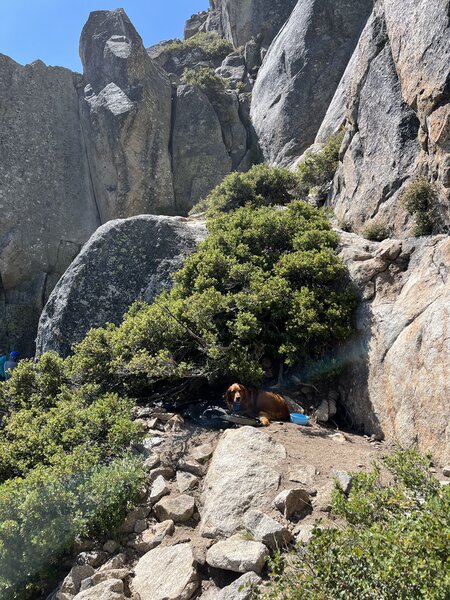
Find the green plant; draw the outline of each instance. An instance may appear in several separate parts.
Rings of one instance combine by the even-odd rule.
[[[224,93],[226,88],[224,79],[216,74],[214,70],[208,67],[202,67],[194,69],[187,69],[184,71],[182,79],[184,83],[197,87],[207,94],[219,94]]]
[[[165,46],[164,50],[169,52],[182,50],[189,51],[197,49],[203,53],[206,59],[224,58],[235,50],[232,44],[226,40],[211,32],[200,32],[185,40],[173,40]]]
[[[250,206],[255,208],[263,206],[286,205],[296,198],[298,187],[298,180],[295,174],[286,169],[280,169],[261,164],[252,167],[248,172],[242,173],[235,172],[227,175],[221,183],[213,189],[211,193],[191,210],[193,214],[205,211],[210,218],[223,213],[230,212],[244,206]]]
[[[332,180],[338,167],[339,157],[339,152],[344,136],[345,131],[340,131],[331,137],[320,151],[316,153],[308,152],[298,166],[297,172],[299,183],[299,190],[302,196],[307,196],[314,188],[316,194],[324,192],[326,187]]]
[[[76,349],[72,362],[74,378],[93,380],[104,387],[113,386],[139,393],[163,382],[180,383],[186,378],[203,376],[210,381],[232,378],[255,384],[262,378],[261,357],[291,365],[299,360],[310,362],[320,359],[334,341],[343,339],[351,333],[351,316],[356,303],[354,291],[346,282],[346,268],[336,254],[337,237],[323,213],[302,202],[292,202],[284,209],[269,207],[253,208],[246,206],[208,221],[209,236],[187,260],[175,277],[175,285],[171,292],[162,294],[151,306],[139,304],[132,308],[119,327],[92,331]],[[103,364],[102,373],[97,371],[99,363]]]
[[[435,221],[435,207],[437,199],[437,191],[435,186],[428,181],[426,177],[421,177],[412,181],[402,193],[401,198],[408,213],[415,218],[416,226],[415,224],[414,235],[418,236],[431,235]]]
[[[297,552],[282,559],[275,557],[269,590],[263,597],[281,600],[321,600],[339,598],[357,598],[363,600],[426,599],[443,600],[447,598],[450,584],[450,489],[439,484],[428,471],[429,459],[414,451],[397,450],[385,460],[384,467],[378,466],[369,474],[355,474],[348,497],[336,487],[334,494],[333,510],[338,516],[345,519],[346,525],[330,529],[321,528],[320,523],[315,527],[310,544],[299,547]],[[390,479],[381,473],[386,467],[390,472]]]
[[[340,229],[345,232],[352,233],[353,231],[353,226],[351,222],[352,221],[347,220],[343,219],[345,220],[339,220],[338,225],[339,229]]]
[[[12,479],[0,486],[0,595],[3,600],[15,600],[36,597],[39,591],[45,589],[46,580],[57,566],[64,552],[69,551],[77,536],[103,535],[111,532],[121,523],[143,483],[143,471],[138,460],[128,455],[118,458],[106,465],[99,465],[81,452],[68,457],[57,466],[36,468],[24,478]]]
[[[367,225],[362,232],[363,237],[367,239],[367,240],[380,242],[390,237],[390,232],[388,228],[384,225],[380,223],[372,223]]]

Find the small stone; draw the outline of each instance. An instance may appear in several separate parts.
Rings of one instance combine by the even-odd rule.
[[[215,596],[216,600],[249,600],[254,597],[253,593],[255,589],[261,582],[261,578],[255,572],[248,572],[241,576],[230,585],[224,588]]]
[[[184,423],[184,419],[179,415],[175,415],[169,420],[168,420],[164,427],[165,432],[166,431],[181,431],[183,427]]]
[[[351,488],[353,479],[351,475],[345,471],[335,471],[335,479],[339,487],[345,494],[349,493]]]
[[[316,421],[321,422],[326,422],[328,421],[330,417],[329,404],[328,400],[323,400],[320,404],[316,410],[314,414]]]
[[[160,458],[157,454],[151,453],[149,457],[144,461],[143,465],[142,465],[144,470],[148,472],[154,469],[160,465]]]
[[[192,489],[197,486],[198,486],[199,480],[196,476],[190,473],[178,471],[176,477],[177,484],[178,490],[182,493]]]
[[[151,419],[146,419],[144,422],[147,429],[160,431],[164,431],[164,426],[158,418],[149,418]]]
[[[186,495],[181,495],[176,497],[165,497],[154,506],[154,511],[159,521],[171,520],[177,523],[188,521],[193,516],[195,508],[195,502],[193,497]]]
[[[147,522],[144,520],[138,520],[135,525],[134,530],[135,533],[139,534],[146,530],[148,526],[147,527]]]
[[[284,548],[292,539],[292,535],[287,528],[258,510],[251,510],[244,514],[243,524],[246,530],[250,532],[255,540],[263,543],[270,549]]]
[[[124,568],[127,561],[125,553],[120,553],[112,558],[99,569],[100,572],[111,570],[118,570]]]
[[[123,580],[127,578],[130,574],[130,569],[118,569],[116,570],[108,570],[101,572],[95,573],[93,576],[83,580],[81,584],[80,591],[83,591],[99,584],[99,583],[113,579],[118,579]]]
[[[329,438],[338,443],[339,443],[343,444],[347,442],[347,439],[344,434],[343,434],[339,432],[335,433],[328,435]]]
[[[168,520],[157,524],[143,532],[137,539],[129,543],[129,546],[133,548],[143,555],[157,546],[161,544],[165,537],[171,536],[174,532],[175,529],[173,520]]]
[[[69,573],[62,583],[61,587],[60,592],[69,594],[73,596],[79,592],[82,581],[87,578],[92,576],[95,572],[94,568],[89,565],[77,565],[71,569]]]
[[[124,522],[120,528],[121,533],[133,533],[135,528],[136,522],[140,520],[145,520],[150,512],[150,508],[141,506],[135,509],[128,514]]]
[[[75,562],[79,565],[89,565],[95,568],[99,566],[105,562],[108,558],[107,552],[100,551],[102,552],[96,551],[89,551],[87,552],[83,552],[78,555]]]
[[[103,550],[109,554],[113,554],[117,551],[119,547],[119,543],[113,540],[108,540],[103,546]]]
[[[152,483],[160,476],[167,480],[169,480],[173,478],[175,474],[175,470],[168,466],[166,467],[159,467],[151,470],[149,473],[148,479],[150,483]]]
[[[203,477],[205,473],[205,469],[203,465],[194,460],[180,460],[177,467],[178,470],[188,472],[194,475],[199,477]]]
[[[220,541],[208,549],[206,556],[207,563],[212,567],[240,573],[245,573],[251,571],[260,574],[264,567],[266,559],[269,553],[265,545],[260,542],[247,540],[243,538],[241,534],[237,534],[224,541]]]
[[[450,477],[450,466],[447,466],[443,467],[443,475],[446,477]]]
[[[76,595],[73,600],[125,600],[123,580],[119,579],[109,579],[85,590]]]
[[[314,526],[311,524],[299,524],[294,528],[293,533],[296,543],[308,544],[312,537],[312,533]]]
[[[204,463],[208,461],[211,457],[213,453],[214,449],[211,444],[204,444],[194,448],[191,453],[191,457],[196,461],[200,463]]]
[[[167,495],[170,493],[170,489],[166,481],[163,476],[159,475],[154,481],[151,488],[149,496],[149,501],[153,504],[159,501],[162,497]]]
[[[306,490],[298,488],[299,489],[284,490],[276,497],[274,503],[277,509],[283,514],[285,518],[289,520],[296,515],[299,515],[307,509],[311,507],[311,502],[309,494]]]
[[[313,503],[314,508],[319,510],[323,512],[330,512],[332,507],[332,495],[334,488],[334,482],[329,482],[319,489],[317,495],[314,500]]]

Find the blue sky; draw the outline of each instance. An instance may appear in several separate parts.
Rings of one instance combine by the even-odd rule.
[[[184,22],[192,14],[208,8],[209,4],[208,0],[116,0],[116,3],[99,0],[0,0],[0,53],[6,54],[23,65],[37,59],[43,60],[46,64],[64,66],[81,72],[81,66],[78,55],[78,47],[80,32],[91,11],[123,7],[143,39],[147,47],[159,41],[176,37],[183,37]]]

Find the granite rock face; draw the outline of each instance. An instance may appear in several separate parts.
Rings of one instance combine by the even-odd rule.
[[[85,87],[80,100],[83,130],[86,137],[93,186],[102,222],[145,213],[175,213],[171,172],[171,159],[169,153],[169,141],[171,129],[171,84],[164,72],[157,68],[146,52],[141,38],[122,9],[92,12],[81,34],[80,53],[84,69]]]
[[[326,0],[299,0],[289,19],[271,46],[260,69],[253,93],[252,118],[266,161],[275,165],[286,165],[302,154],[313,142],[371,10],[373,0],[337,0],[333,3]]]
[[[290,15],[295,6],[297,0],[210,0],[212,12],[206,24],[206,28],[217,32],[233,43],[235,47],[244,45],[256,36],[260,36],[260,42],[266,49],[270,44]]]
[[[211,187],[217,184],[230,172],[232,162],[225,146],[220,123],[217,114],[206,95],[196,87],[190,86],[181,86],[177,88],[176,106],[173,133],[173,180],[176,199],[179,210],[188,209],[196,202],[209,193]]]
[[[346,121],[347,133],[341,153],[342,159],[336,179],[331,202],[339,219],[351,223],[355,231],[361,231],[369,224],[379,224],[388,227],[392,234],[403,236],[411,232],[411,220],[406,213],[400,199],[403,189],[416,177],[424,176],[435,183],[438,194],[435,210],[436,217],[434,229],[436,233],[447,231],[450,221],[450,95],[448,87],[450,68],[450,37],[448,33],[448,10],[442,2],[382,0],[375,3],[374,10],[328,112],[317,140],[322,142],[332,133],[333,123]]]
[[[408,447],[417,446],[422,450],[431,451],[443,464],[450,459],[450,383],[448,367],[450,359],[450,322],[448,308],[450,297],[450,239],[446,236],[439,236],[401,240],[386,240],[381,243],[368,242],[354,234],[341,234],[341,256],[349,267],[351,277],[359,289],[362,301],[357,314],[357,334],[341,351],[341,358],[349,363],[348,371],[341,381],[346,406],[352,415],[354,427],[360,427],[368,433],[380,435]]]
[[[0,294],[0,334],[10,349],[17,349],[23,354],[32,355],[34,351],[33,341],[40,312],[53,286],[79,251],[82,245],[100,223],[90,178],[86,150],[78,115],[78,102],[77,87],[81,78],[64,68],[48,67],[39,61],[23,67],[4,55],[0,55],[0,102],[1,108],[0,131],[0,203],[2,215],[0,221],[0,276],[2,282]]]
[[[206,232],[202,223],[181,218],[143,215],[127,219],[111,221],[97,230],[56,286],[41,316],[37,339],[37,354],[53,349],[64,356],[68,354],[72,345],[81,340],[90,328],[102,325],[107,322],[119,323],[127,309],[136,299],[142,298],[150,302],[162,289],[171,286],[170,274],[181,266],[183,258],[194,249],[196,242],[203,238]]]

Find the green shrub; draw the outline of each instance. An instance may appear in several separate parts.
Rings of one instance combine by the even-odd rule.
[[[401,198],[408,213],[415,218],[416,223],[414,231],[414,235],[418,236],[431,235],[435,221],[435,216],[434,212],[437,199],[437,191],[435,186],[428,181],[426,177],[421,177],[411,182],[402,194]]]
[[[345,131],[340,131],[331,137],[321,150],[316,153],[308,153],[299,165],[297,171],[299,182],[299,189],[302,196],[307,196],[315,188],[315,193],[323,193],[327,185],[333,180],[339,161],[339,152],[344,136]]]
[[[351,316],[356,302],[354,293],[345,280],[346,269],[336,254],[337,237],[323,213],[302,202],[293,202],[285,209],[265,207],[255,209],[247,206],[208,221],[209,236],[187,260],[175,277],[175,285],[170,293],[163,293],[151,306],[137,305],[131,309],[120,326],[91,331],[83,342],[77,347],[72,361],[74,377],[99,383],[106,389],[110,386],[138,393],[161,382],[179,382],[188,377],[204,376],[211,381],[236,377],[245,382],[258,382],[262,376],[261,359],[265,355],[274,361],[291,365],[300,360],[307,362],[319,359],[335,340],[343,340],[351,331]]]
[[[83,452],[77,451],[74,455],[65,459],[57,467],[38,467],[23,479],[12,479],[0,486],[0,597],[5,600],[36,598],[40,590],[45,589],[46,580],[58,566],[62,555],[70,549],[78,536],[104,535],[111,532],[121,523],[143,483],[143,470],[138,460],[127,455],[103,466],[95,464],[95,460],[88,460]]]
[[[365,227],[362,233],[363,237],[367,239],[367,240],[380,242],[390,237],[390,231],[385,225],[378,223],[371,223]]]
[[[275,560],[268,593],[263,597],[281,600],[319,600],[339,598],[357,598],[361,600],[433,599],[442,600],[447,599],[450,586],[450,488],[441,486],[427,471],[428,459],[413,451],[397,451],[384,462],[391,473],[391,483],[382,483],[389,479],[380,475],[380,466],[369,474],[355,474],[348,498],[341,490],[335,489],[333,507],[336,515],[345,519],[347,525],[329,529],[315,528],[311,542],[298,548],[296,554]]]
[[[164,50],[169,51],[174,51],[198,49],[202,51],[206,59],[224,58],[229,54],[233,52],[234,48],[232,44],[226,40],[211,32],[200,32],[185,40],[181,40],[177,39],[166,45]]]
[[[224,79],[216,74],[214,70],[208,67],[201,67],[194,69],[186,69],[183,74],[182,80],[186,84],[198,87],[202,91],[207,94],[220,94],[224,92],[226,88]]]
[[[256,208],[263,206],[280,205],[286,205],[296,198],[298,190],[298,180],[295,174],[286,169],[275,168],[260,164],[252,167],[248,172],[242,173],[234,172],[226,176],[222,182],[212,190],[209,195],[191,210],[191,214],[207,211],[206,212],[209,217],[232,211],[244,206],[248,206]]]

